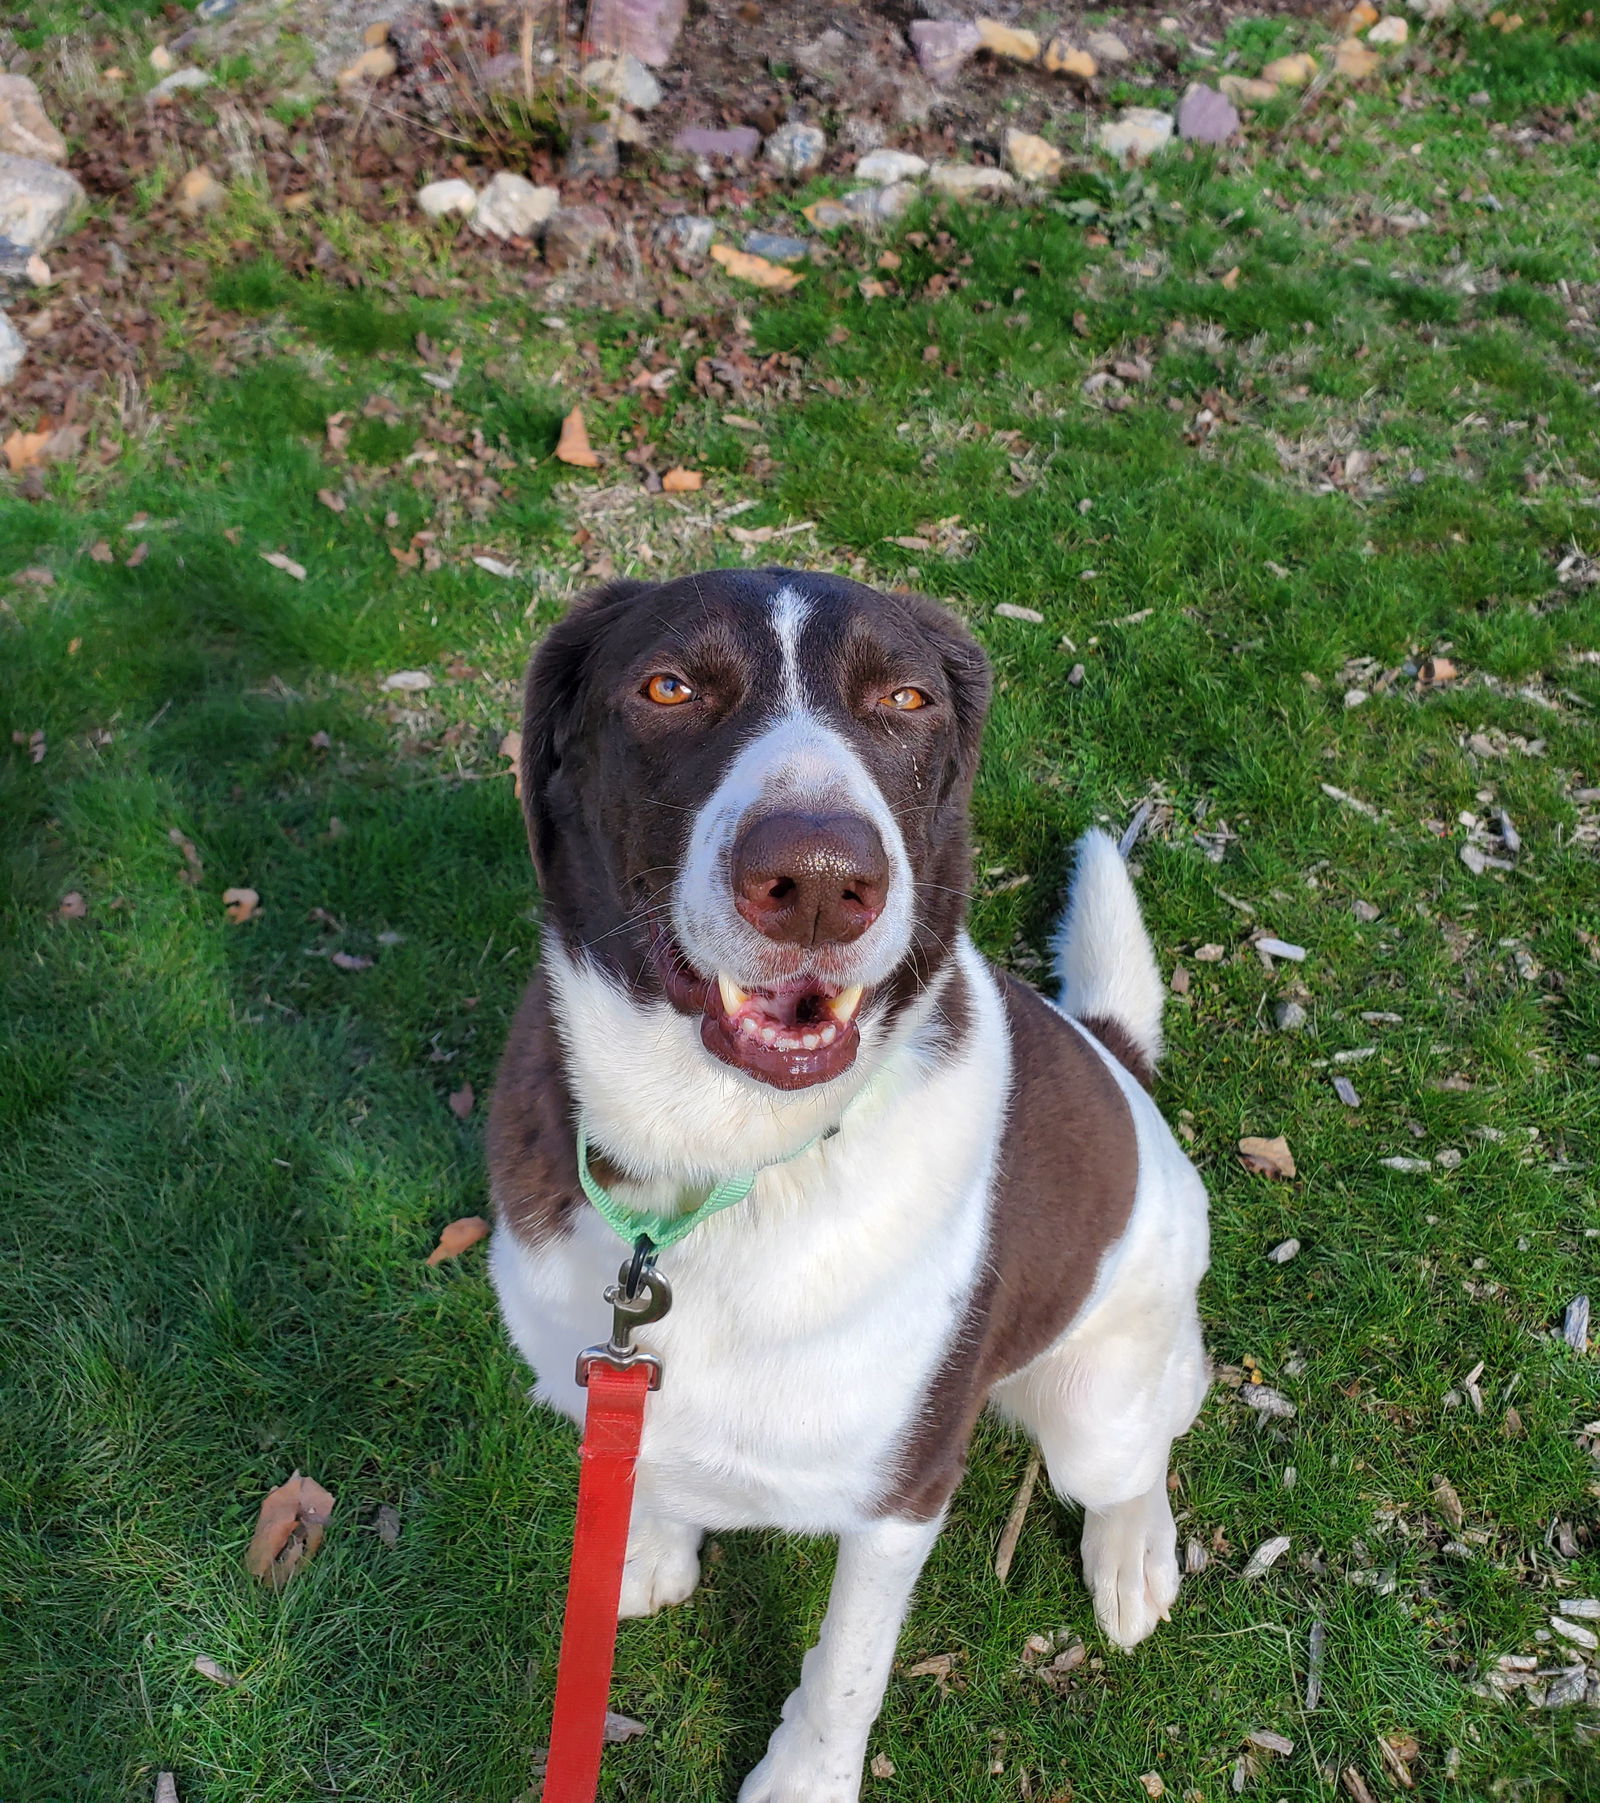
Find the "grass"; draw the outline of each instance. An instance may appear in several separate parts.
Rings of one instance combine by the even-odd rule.
[[[1160,207],[1116,248],[1051,208],[921,219],[882,298],[860,295],[876,246],[736,325],[712,281],[679,322],[617,315],[547,329],[540,300],[424,302],[303,282],[225,225],[203,250],[241,335],[231,371],[188,363],[151,396],[165,426],[97,471],[56,471],[40,498],[0,497],[4,728],[45,746],[0,744],[0,852],[6,863],[0,1303],[0,1795],[104,1803],[176,1771],[186,1803],[521,1798],[545,1736],[575,1470],[571,1435],[526,1408],[477,1252],[435,1271],[422,1262],[441,1224],[484,1206],[478,1123],[509,1013],[538,953],[538,908],[500,742],[529,644],[596,569],[660,571],[783,555],[945,595],[988,644],[999,685],[979,794],[977,936],[989,954],[1035,972],[1076,832],[1158,800],[1140,884],[1163,965],[1193,978],[1171,1007],[1162,1104],[1190,1129],[1215,1201],[1215,1263],[1202,1300],[1215,1359],[1236,1379],[1248,1360],[1298,1405],[1293,1421],[1262,1424],[1222,1382],[1176,1459],[1182,1531],[1213,1550],[1158,1636],[1055,1697],[1018,1663],[1029,1633],[1095,1633],[1064,1512],[1036,1499],[1007,1591],[987,1574],[1026,1449],[988,1426],[901,1643],[904,1660],[958,1652],[955,1687],[896,1675],[873,1744],[897,1769],[867,1789],[885,1799],[1134,1798],[1153,1769],[1173,1796],[1225,1797],[1248,1731],[1273,1727],[1297,1746],[1250,1777],[1248,1795],[1309,1800],[1352,1763],[1384,1794],[1380,1736],[1414,1734],[1418,1797],[1600,1797],[1593,1708],[1540,1714],[1471,1693],[1483,1664],[1535,1645],[1555,1597],[1597,1594],[1597,1366],[1549,1337],[1571,1295],[1594,1284],[1600,995],[1595,812],[1571,791],[1600,782],[1597,591],[1556,579],[1565,554],[1596,551],[1595,306],[1591,141],[1523,145],[1426,87],[1414,112],[1374,95],[1242,169],[1199,155],[1156,165]],[[623,1631],[614,1700],[652,1731],[607,1755],[609,1798],[729,1798],[761,1748],[825,1602],[830,1550],[777,1537],[725,1537],[691,1606]],[[255,1588],[239,1563],[261,1495],[297,1466],[339,1497],[328,1545],[281,1598]],[[595,442],[710,472],[683,512],[643,491],[626,463],[566,485],[548,458],[561,412],[584,396]],[[1574,67],[1553,36],[1464,38],[1463,94],[1504,76],[1516,107],[1564,103]],[[1507,810],[1526,844],[1513,872],[1466,870],[1462,822]],[[794,359],[748,392],[698,391],[699,356]],[[1301,1177],[1274,1185],[1237,1167],[1237,1137],[1284,1132]],[[464,356],[448,396],[422,383],[417,331]],[[1321,1708],[1302,1711],[1308,1629],[1322,1620],[1329,1645]],[[1310,949],[1269,976],[1245,940],[1256,924]],[[743,499],[737,527],[814,525],[773,545],[741,547],[715,516]],[[681,364],[658,414],[625,381],[639,365]],[[1355,1112],[1334,1096],[1331,1058],[1368,1045]],[[1292,1551],[1255,1585],[1237,1576],[1250,1550],[1282,1532]],[[1461,680],[1423,691],[1404,665],[1448,655]],[[1379,1160],[1445,1150],[1460,1166],[1402,1175]],[[1272,1032],[1272,1003],[1298,995],[1308,1031]],[[229,924],[222,889],[257,888],[258,916]],[[425,696],[379,690],[402,667],[431,673]],[[1461,1494],[1463,1534],[1440,1516],[1436,1474]],[[221,1691],[191,1669],[201,1653],[241,1678]],[[441,568],[396,562],[429,529]],[[481,1105],[461,1124],[444,1099],[468,1081]],[[1327,796],[1328,783],[1385,811],[1381,824]],[[374,1531],[380,1503],[401,1513],[397,1546]],[[996,617],[1001,600],[1040,610],[1043,626]],[[519,564],[510,582],[470,562],[476,552]],[[1118,361],[1125,393],[1082,389]]]

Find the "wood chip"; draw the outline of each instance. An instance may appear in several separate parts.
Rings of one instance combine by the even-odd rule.
[[[1407,1174],[1417,1174],[1429,1171],[1433,1168],[1431,1159],[1397,1155],[1378,1160],[1383,1167]]]
[[[287,574],[296,581],[304,581],[307,573],[306,567],[280,552],[261,553],[263,561]]]
[[[1244,1403],[1258,1413],[1272,1418],[1293,1419],[1297,1413],[1296,1405],[1276,1389],[1265,1384],[1248,1383],[1241,1385],[1238,1394]]]
[[[646,1724],[629,1717],[608,1710],[605,1717],[603,1739],[608,1744],[621,1744],[645,1735],[648,1731]]]
[[[589,468],[599,467],[600,459],[591,446],[582,409],[576,406],[564,417],[554,455],[560,461],[571,466]]]
[[[1320,1704],[1326,1648],[1326,1626],[1321,1620],[1314,1620],[1310,1628],[1307,1647],[1307,1671],[1303,1707],[1307,1714],[1316,1710]]]
[[[1203,1543],[1197,1539],[1191,1538],[1186,1541],[1184,1560],[1184,1571],[1186,1575],[1195,1575],[1205,1570],[1209,1562],[1209,1554]]]
[[[1380,810],[1371,804],[1331,784],[1321,783],[1320,788],[1325,795],[1374,821],[1381,821],[1383,816]]]
[[[1291,1756],[1294,1748],[1294,1741],[1274,1730],[1250,1730],[1245,1736],[1245,1740],[1252,1746],[1284,1758]]]
[[[1287,1552],[1292,1540],[1287,1536],[1276,1536],[1262,1543],[1251,1556],[1240,1575],[1242,1581],[1252,1581],[1261,1577]]]
[[[1588,1349],[1590,1318],[1590,1298],[1586,1295],[1578,1295],[1567,1305],[1563,1318],[1562,1337],[1568,1346],[1580,1354],[1586,1353]]]
[[[317,491],[316,499],[325,507],[337,514],[341,514],[347,510],[347,504],[343,496],[328,488],[322,488]]]
[[[1035,1449],[1030,1455],[1024,1476],[1009,1513],[998,1544],[995,1562],[995,1577],[1003,1588],[1006,1583],[1040,1469],[1040,1455]]]
[[[1273,957],[1295,962],[1303,962],[1308,955],[1306,948],[1282,940],[1271,936],[1263,936],[1254,941],[1258,952],[1265,952]]]
[[[475,1094],[471,1082],[466,1082],[457,1090],[448,1095],[447,1104],[452,1114],[459,1120],[465,1121],[471,1116],[475,1105]]]
[[[322,1485],[296,1470],[289,1479],[268,1493],[261,1506],[255,1530],[245,1557],[246,1568],[252,1575],[275,1590],[283,1588],[320,1546],[336,1500]]]
[[[1464,1524],[1464,1510],[1458,1495],[1453,1486],[1443,1474],[1436,1474],[1432,1481],[1432,1494],[1446,1520],[1452,1529],[1459,1530]]]
[[[1411,1770],[1411,1762],[1420,1756],[1420,1746],[1414,1736],[1403,1734],[1392,1734],[1378,1738],[1378,1748],[1380,1757],[1394,1782],[1404,1789],[1415,1789],[1415,1783]]]
[[[239,1681],[236,1676],[221,1666],[218,1662],[207,1655],[201,1654],[194,1659],[193,1668],[196,1672],[222,1687],[234,1687]]]
[[[1600,1637],[1592,1630],[1560,1616],[1550,1618],[1550,1627],[1559,1636],[1573,1644],[1588,1651],[1600,1650]]]
[[[381,692],[420,693],[431,688],[433,679],[427,672],[416,670],[400,670],[386,677],[379,686]]]
[[[375,1530],[381,1542],[387,1547],[392,1548],[397,1544],[401,1530],[401,1518],[398,1510],[392,1504],[384,1503],[379,1506],[374,1523]]]
[[[731,277],[771,291],[786,292],[796,287],[804,278],[803,273],[772,262],[765,258],[738,250],[725,244],[713,244],[709,253],[711,259],[723,267]]]
[[[492,1225],[482,1216],[469,1216],[452,1221],[441,1231],[437,1245],[425,1260],[429,1266],[436,1266],[459,1255],[489,1235]]]
[[[171,1771],[158,1771],[153,1803],[180,1803],[175,1776]]]
[[[703,484],[703,475],[701,471],[680,467],[675,467],[665,472],[662,478],[662,491],[668,493],[688,493],[700,490]]]
[[[1238,1140],[1238,1155],[1247,1170],[1272,1178],[1291,1179],[1297,1175],[1297,1168],[1286,1138],[1279,1136],[1268,1138],[1247,1136]]]
[[[1301,1249],[1301,1242],[1294,1237],[1281,1242],[1266,1254],[1268,1261],[1277,1265],[1285,1265],[1297,1256]]]
[[[998,617],[1034,624],[1043,624],[1045,616],[1037,610],[1023,606],[1006,602],[995,605],[994,612]]]
[[[888,1779],[894,1777],[897,1769],[893,1761],[886,1754],[878,1753],[872,1757],[869,1767],[870,1775],[877,1779]]]
[[[345,972],[361,972],[373,967],[374,961],[371,957],[339,951],[334,951],[330,957],[330,963],[336,968]]]
[[[1333,1086],[1339,1100],[1350,1109],[1359,1109],[1361,1105],[1360,1096],[1351,1080],[1342,1076],[1333,1078]]]
[[[1351,1803],[1378,1803],[1358,1769],[1353,1766],[1346,1766],[1340,1774],[1340,1783]]]
[[[1166,1791],[1164,1781],[1158,1772],[1152,1770],[1139,1775],[1139,1781],[1150,1799],[1161,1799]]]

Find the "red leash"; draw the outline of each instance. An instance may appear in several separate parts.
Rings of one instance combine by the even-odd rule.
[[[653,1271],[651,1242],[643,1240],[605,1295],[615,1308],[612,1338],[606,1346],[589,1348],[578,1358],[577,1381],[588,1389],[572,1556],[555,1693],[552,1734],[541,1803],[593,1803],[598,1783],[637,1461],[648,1391],[660,1387],[660,1361],[632,1348],[632,1327],[662,1318],[671,1302],[667,1281]]]

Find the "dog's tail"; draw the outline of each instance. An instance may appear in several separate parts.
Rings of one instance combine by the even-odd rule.
[[[1130,876],[1115,841],[1102,831],[1091,830],[1080,839],[1067,907],[1056,932],[1053,946],[1061,1007],[1100,1039],[1147,1089],[1162,1049],[1163,983]]]

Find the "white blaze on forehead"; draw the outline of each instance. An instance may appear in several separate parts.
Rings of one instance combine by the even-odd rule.
[[[791,586],[778,590],[771,603],[772,627],[778,642],[782,662],[783,684],[783,707],[789,712],[800,712],[806,704],[800,677],[798,650],[799,639],[811,609],[809,601]]]

